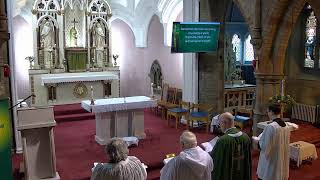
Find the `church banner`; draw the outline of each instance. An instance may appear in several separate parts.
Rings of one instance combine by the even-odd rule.
[[[9,112],[9,102],[8,98],[4,98],[6,99],[0,99],[0,162],[1,160],[0,167],[0,175],[1,179],[8,180],[6,179],[10,180],[13,179],[12,175],[12,171],[11,150],[11,141],[12,143],[11,136],[11,124]]]

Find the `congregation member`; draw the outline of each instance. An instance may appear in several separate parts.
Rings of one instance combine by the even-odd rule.
[[[146,180],[147,176],[147,173],[145,169],[139,159],[133,156],[128,156],[129,151],[127,145],[122,139],[118,138],[113,138],[110,143],[106,144],[106,151],[108,155],[109,159],[109,163],[100,164],[102,163],[97,164],[95,168],[91,177],[91,180]]]
[[[197,140],[195,134],[189,131],[184,131],[180,137],[180,142],[182,150],[179,155],[171,160],[161,169],[160,174],[161,172],[160,180],[211,180],[211,172],[213,169],[213,163],[212,159],[209,154],[200,148],[197,144]]]
[[[264,180],[285,180],[289,178],[289,153],[290,133],[290,129],[288,125],[280,118],[281,110],[281,106],[277,104],[269,105],[267,112],[268,116],[271,121],[271,123],[266,126],[263,131],[259,138],[253,137],[253,142],[257,144],[259,150],[260,148],[260,153],[257,171],[258,178]]]
[[[217,180],[251,180],[251,141],[247,134],[237,129],[234,125],[234,116],[230,113],[227,112],[220,115],[219,120],[220,127],[224,135],[220,136],[210,154],[213,160],[214,167],[212,173],[212,179]]]

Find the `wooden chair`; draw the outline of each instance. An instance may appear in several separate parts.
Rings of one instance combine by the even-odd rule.
[[[191,110],[192,108],[192,113],[191,111],[187,119],[188,121],[187,126],[189,129],[190,121],[193,128],[193,121],[201,122],[205,122],[206,124],[206,130],[207,134],[209,132],[210,118],[210,117],[212,113],[213,109],[210,105],[206,104],[193,104]]]
[[[188,102],[180,101],[180,103],[179,107],[173,108],[168,109],[167,114],[167,123],[169,127],[169,125],[170,117],[173,116],[175,118],[176,122],[175,128],[177,129],[178,127],[179,122],[182,116],[188,116],[190,112],[190,103]]]
[[[157,115],[159,111],[160,111],[162,115],[162,109],[165,105],[167,101],[168,95],[169,85],[165,83],[163,83],[161,91],[161,96],[160,100],[157,101],[157,107],[155,109]]]
[[[235,122],[234,120],[235,126],[241,130],[248,128],[249,128],[249,132],[247,132],[250,137],[252,135],[253,117],[253,110],[251,109],[246,109],[242,108],[235,111]]]

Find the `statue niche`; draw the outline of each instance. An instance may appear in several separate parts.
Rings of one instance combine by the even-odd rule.
[[[55,68],[56,56],[56,40],[55,27],[52,21],[50,21],[48,17],[41,22],[40,27],[39,35],[40,37],[40,48],[39,48],[41,52],[40,53],[42,58],[40,58],[40,64],[46,69],[50,69]]]
[[[97,67],[100,68],[105,66],[107,58],[109,56],[108,52],[108,48],[109,34],[107,26],[99,20],[96,20],[98,21],[94,22],[90,31],[91,33],[91,47],[92,61],[93,67]]]
[[[162,83],[163,78],[162,75],[161,67],[158,61],[156,60],[155,60],[152,65],[150,71],[149,75],[151,82],[153,85],[153,90],[155,94],[160,94]]]

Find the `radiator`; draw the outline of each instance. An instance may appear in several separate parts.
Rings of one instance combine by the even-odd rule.
[[[317,107],[315,106],[303,104],[297,103],[292,107],[292,114],[291,118],[294,119],[296,119],[308,122],[315,123],[317,119],[316,120],[318,112],[317,111]]]

